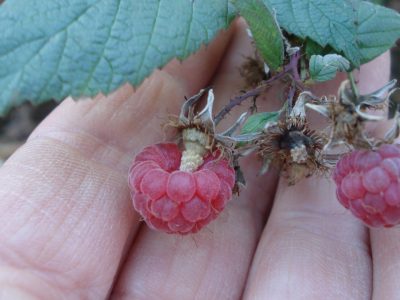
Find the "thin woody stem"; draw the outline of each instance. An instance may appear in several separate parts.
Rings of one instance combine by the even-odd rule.
[[[298,70],[298,66],[300,59],[300,52],[298,51],[290,57],[290,60],[288,64],[284,66],[283,70],[267,80],[262,82],[260,86],[254,89],[250,90],[243,94],[235,97],[231,99],[227,105],[215,116],[214,121],[216,125],[236,106],[241,104],[242,102],[251,97],[257,97],[268,88],[271,84],[289,74],[291,74],[294,82],[301,82],[300,76]]]
[[[353,72],[347,72],[351,87],[353,93],[356,97],[357,99],[360,95],[359,92],[354,76]]]
[[[288,65],[291,72],[294,80],[297,81],[301,81],[301,78],[298,69],[299,63],[301,56],[301,55],[300,51],[295,52],[290,58],[290,61]]]
[[[256,97],[260,95],[264,90],[268,88],[270,84],[279,79],[285,76],[288,72],[284,70],[280,73],[279,73],[268,80],[263,82],[262,85],[241,95],[235,97],[231,99],[227,105],[215,116],[214,121],[216,125],[236,106],[241,104],[242,102],[251,97]]]
[[[287,107],[288,107],[287,111],[288,115],[292,109],[294,105],[294,103],[293,99],[295,95],[296,91],[296,86],[294,82],[292,82],[292,83],[289,90],[287,100]]]

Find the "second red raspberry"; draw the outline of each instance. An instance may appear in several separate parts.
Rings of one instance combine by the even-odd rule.
[[[400,224],[400,145],[383,145],[375,151],[369,150],[358,150],[344,156],[337,164],[333,177],[337,185],[337,195],[338,199],[342,205],[351,210],[351,212],[369,226],[376,227],[391,227]]]

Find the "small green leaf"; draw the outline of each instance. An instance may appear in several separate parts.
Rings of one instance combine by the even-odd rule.
[[[324,55],[334,53],[335,51],[328,45],[324,47],[320,46],[319,44],[314,41],[310,39],[307,39],[306,42],[305,51],[307,58],[311,58],[312,55]]]
[[[308,58],[311,58],[311,56],[316,55],[323,55],[324,48],[314,41],[308,38],[306,40],[306,44],[305,51]]]
[[[36,104],[52,99],[61,100],[68,96],[91,96],[100,92],[109,93],[128,81],[137,86],[155,69],[163,66],[175,57],[184,59],[197,50],[202,44],[210,42],[221,29],[227,27],[235,15],[232,7],[227,0],[182,1],[178,0],[39,0],[7,0],[0,7],[0,115],[4,114],[9,108],[29,99]]]
[[[329,54],[324,56],[319,55],[315,55],[311,56],[309,65],[310,75],[313,80],[321,82],[333,79],[338,71],[347,71],[350,67],[350,62],[342,56],[335,54]]]
[[[282,34],[275,17],[271,11],[265,6],[261,0],[231,0],[239,12],[244,18],[248,24],[252,34],[258,50],[270,69],[275,70],[282,66],[284,55],[284,46]]]
[[[357,39],[360,50],[361,63],[365,63],[380,55],[392,47],[393,45],[400,36],[400,15],[393,10],[381,6],[366,2],[361,2],[358,9],[358,18]]]
[[[281,112],[279,111],[275,111],[277,112],[263,112],[252,115],[248,118],[242,128],[241,133],[244,134],[255,133],[260,132],[264,129],[265,125],[269,122],[277,122],[279,118]]]

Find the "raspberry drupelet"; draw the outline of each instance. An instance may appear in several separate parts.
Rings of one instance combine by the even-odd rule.
[[[392,144],[384,144],[375,151],[371,150],[357,150],[350,153],[341,158],[336,167],[333,176],[337,186],[336,193],[340,203],[366,224],[372,227],[391,227],[400,224],[400,145]]]
[[[215,133],[215,124],[212,114],[212,108],[214,100],[213,90],[209,90],[206,107],[198,113],[194,113],[194,107],[206,90],[201,90],[198,94],[186,100],[182,106],[178,121],[171,124],[179,130],[179,138],[183,143],[179,146],[174,143],[158,143],[144,148],[135,158],[129,172],[129,185],[134,206],[147,224],[153,229],[169,233],[183,234],[194,233],[216,218],[231,198],[233,190],[237,190],[236,171],[232,166],[235,155],[234,146],[237,140],[252,139],[254,136],[233,136],[233,134],[243,121],[245,114],[240,117],[231,128],[219,134]]]
[[[208,154],[201,165],[194,171],[180,171],[182,152],[175,143],[160,143],[147,147],[138,154],[130,171],[129,179],[134,206],[151,228],[169,233],[187,234],[196,232],[218,216],[232,196],[232,190],[235,183],[235,172],[226,159]]]

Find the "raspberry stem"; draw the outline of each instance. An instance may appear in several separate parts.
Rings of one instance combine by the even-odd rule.
[[[298,71],[299,62],[301,56],[299,51],[290,56],[290,60],[288,64],[284,66],[283,70],[265,81],[261,82],[260,86],[245,93],[241,95],[235,97],[231,99],[227,105],[215,116],[214,120],[216,125],[236,106],[241,104],[242,102],[251,97],[257,97],[267,89],[273,83],[281,79],[287,75],[291,75],[293,82],[297,83],[302,82]],[[295,84],[297,88],[299,84]]]
[[[358,87],[357,87],[353,72],[348,72],[348,77],[350,82],[351,88],[353,93],[356,98],[359,98],[360,94],[359,95]]]
[[[192,172],[196,171],[203,162],[203,158],[207,151],[207,147],[210,143],[210,137],[205,133],[194,128],[189,128],[182,131],[183,142],[185,149],[182,154],[180,169],[181,171]]]

